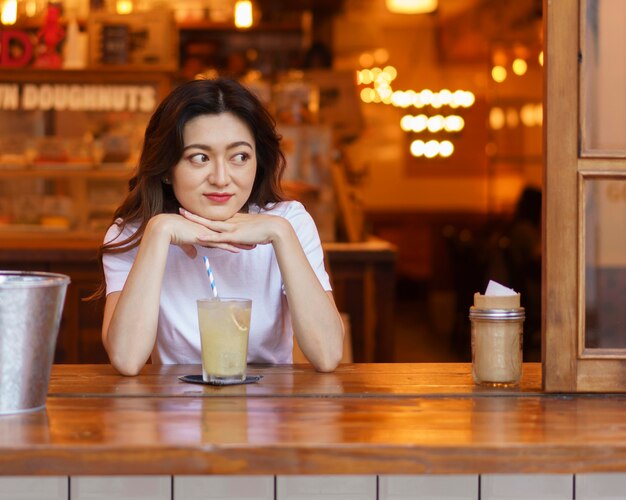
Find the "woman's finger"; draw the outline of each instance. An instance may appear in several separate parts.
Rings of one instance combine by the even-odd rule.
[[[179,210],[180,215],[184,217],[188,220],[204,225],[208,222],[210,222],[208,220],[195,214],[185,210],[184,208],[180,207]]]
[[[209,220],[185,210],[181,207],[179,208],[179,212],[184,218],[188,220],[202,225],[214,231],[219,232],[224,232],[232,229],[232,224],[227,223],[229,222]]]
[[[221,249],[226,250],[233,253],[239,253],[241,249],[234,245],[226,243],[211,243],[199,241],[198,245],[208,248],[217,248]]]

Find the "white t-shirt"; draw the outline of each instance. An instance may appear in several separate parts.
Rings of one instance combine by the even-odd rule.
[[[224,250],[197,246],[198,254],[196,258],[189,258],[179,246],[170,245],[161,291],[156,343],[152,353],[152,363],[169,364],[201,363],[200,340],[196,299],[212,297],[211,288],[202,257],[208,256],[219,295],[223,297],[238,297],[252,299],[252,309],[248,355],[248,363],[292,363],[293,334],[289,312],[281,275],[272,245],[257,245],[253,250],[243,250],[236,254]],[[285,217],[293,227],[311,266],[326,291],[331,290],[329,278],[324,266],[323,250],[315,223],[301,203],[294,201],[276,203],[269,209],[263,209],[253,206],[250,211]],[[117,254],[107,253],[103,258],[107,294],[122,290],[138,251],[137,247],[129,251]],[[104,242],[111,242],[120,236],[120,227],[114,224],[107,231]],[[122,240],[134,233],[139,225],[128,224],[121,235]]]

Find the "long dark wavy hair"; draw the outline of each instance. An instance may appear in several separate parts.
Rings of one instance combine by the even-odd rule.
[[[257,169],[251,193],[244,208],[253,203],[262,207],[284,200],[280,184],[285,167],[285,159],[280,147],[281,138],[277,133],[274,120],[256,96],[239,82],[226,78],[192,80],[177,87],[162,101],[153,114],[146,128],[143,146],[136,172],[129,181],[129,191],[125,199],[115,212],[112,222],[121,226],[121,231],[129,223],[138,223],[138,229],[129,237],[120,241],[106,242],[99,248],[99,260],[101,264],[103,254],[124,252],[139,245],[147,224],[152,217],[161,213],[178,213],[180,206],[171,186],[162,182],[182,157],[184,145],[183,135],[185,124],[199,115],[231,113],[246,123],[255,140]],[[104,279],[99,289],[94,293],[93,298],[103,297],[105,292]]]

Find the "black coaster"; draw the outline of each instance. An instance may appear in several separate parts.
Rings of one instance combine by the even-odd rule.
[[[210,382],[204,381],[202,375],[186,375],[181,377],[180,375],[179,380],[189,383],[208,385],[217,386],[222,386],[239,385],[255,383],[259,381],[263,378],[263,375],[247,375],[244,381],[234,381],[228,382],[224,381],[216,382]]]

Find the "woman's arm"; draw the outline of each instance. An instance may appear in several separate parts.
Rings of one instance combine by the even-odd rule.
[[[331,292],[325,291],[311,266],[292,226],[285,219],[274,217],[284,222],[280,226],[273,244],[282,276],[290,309],[294,334],[303,353],[317,370],[326,372],[333,371],[339,363],[342,357],[344,331],[342,322]]]
[[[108,295],[106,300],[102,330],[103,343],[112,364],[122,375],[136,375],[147,361],[155,343],[159,309],[159,300],[166,260],[170,242],[170,238],[162,219],[155,217],[148,223],[141,241],[137,255],[122,290]]]

